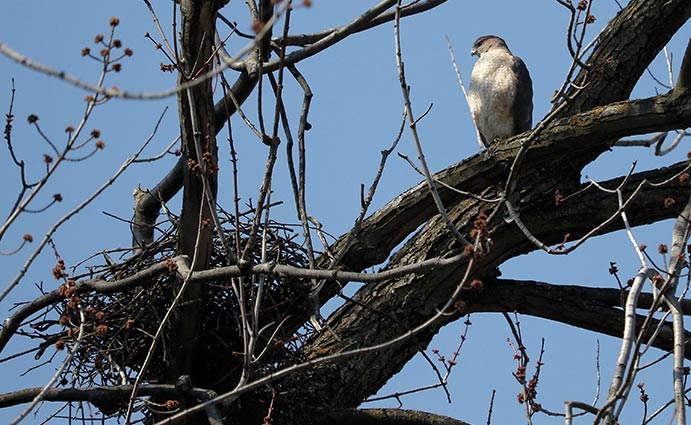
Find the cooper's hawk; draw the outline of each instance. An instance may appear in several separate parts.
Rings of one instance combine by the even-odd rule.
[[[532,83],[528,70],[522,60],[511,53],[504,40],[496,36],[490,35],[480,37],[476,40],[471,50],[471,54],[479,57],[472,71],[468,95],[468,100],[473,119],[479,132],[482,143],[487,147],[497,139],[503,139],[524,132],[532,127],[532,98],[533,94]]]

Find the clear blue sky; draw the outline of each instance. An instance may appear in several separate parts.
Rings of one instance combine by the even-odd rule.
[[[474,61],[468,51],[479,35],[496,34],[505,38],[511,50],[525,60],[534,82],[534,123],[548,111],[550,95],[558,88],[570,64],[565,42],[568,13],[554,1],[528,2],[499,0],[480,2],[451,1],[430,12],[405,20],[402,27],[404,60],[417,115],[433,104],[432,112],[418,125],[430,168],[438,171],[478,151],[469,112],[450,62],[445,36],[451,39],[466,84]],[[399,127],[403,107],[395,65],[392,24],[353,36],[299,66],[314,92],[308,137],[308,210],[335,236],[347,231],[359,212],[359,185],[370,183],[379,161],[379,152],[390,145]],[[147,32],[159,37],[143,2],[73,0],[65,2],[6,2],[0,15],[0,40],[35,60],[95,82],[99,65],[80,56],[81,47],[92,46],[94,35],[107,32],[109,17],[119,16],[118,37],[135,52],[132,58],[123,62],[123,71],[107,83],[129,91],[159,91],[173,87],[176,78],[157,69],[165,60],[142,35]],[[0,250],[10,250],[25,232],[39,239],[48,227],[107,179],[150,133],[164,106],[170,108],[148,152],[153,156],[178,134],[175,97],[158,101],[113,101],[97,110],[87,129],[99,128],[107,148],[85,162],[67,164],[54,178],[45,196],[60,192],[65,200],[42,215],[25,215],[0,244]],[[524,413],[515,396],[521,390],[510,373],[516,368],[506,340],[511,333],[500,315],[473,315],[473,324],[449,386],[454,402],[449,405],[440,389],[403,398],[404,406],[445,414],[477,424],[485,423],[491,390],[496,389],[493,424],[522,423]],[[603,399],[618,350],[618,340],[523,316],[522,326],[532,360],[537,358],[541,336],[547,340],[538,399],[547,409],[562,412],[564,399],[592,402],[596,386],[596,347],[599,340]],[[7,112],[12,77],[17,89],[13,138],[18,154],[29,163],[30,176],[41,176],[41,157],[49,148],[26,123],[26,115],[38,114],[42,129],[59,145],[65,138],[64,127],[78,123],[84,106],[85,92],[0,57],[0,111]],[[54,240],[68,268],[96,251],[129,245],[129,226],[104,215],[103,210],[127,219],[131,216],[133,188],[153,186],[176,160],[171,156],[154,164],[134,165],[105,195],[63,227]],[[595,240],[568,257],[551,257],[538,253],[514,259],[502,267],[503,276],[571,284],[616,287],[608,271],[609,261],[617,261],[623,277],[634,276],[639,264],[624,234],[617,234]],[[376,2],[314,0],[312,9],[300,8],[293,15],[293,32],[310,32],[344,24]],[[639,160],[638,171],[682,160],[689,149],[683,147],[670,158],[654,159],[650,150],[636,148],[604,154],[587,172],[592,178],[603,179],[627,173],[632,161]],[[255,200],[267,149],[249,133],[238,133],[242,198]],[[58,286],[50,272],[56,260],[47,248],[18,288],[0,305],[1,315],[8,316],[13,303],[36,297],[35,283],[42,283],[48,291]],[[371,211],[421,179],[403,160],[392,157]],[[0,363],[0,392],[43,384],[57,362],[19,378],[31,363],[25,360]],[[385,387],[381,393],[400,391],[434,382],[434,374],[417,358]],[[0,214],[7,215],[20,180],[4,149],[0,151]],[[647,383],[653,409],[673,394],[669,363],[640,378]],[[295,222],[284,157],[279,158],[273,198],[286,201],[274,212],[287,220]],[[461,322],[444,328],[430,346],[450,358],[462,330]],[[640,242],[653,246],[670,241],[670,222],[636,230]],[[13,279],[27,255],[26,249],[14,257],[0,257],[0,288]],[[599,0],[592,10],[597,19],[590,32],[592,38],[618,10],[614,0]],[[691,30],[686,24],[670,44],[676,73]],[[285,94],[294,129],[302,99],[298,87],[290,81]],[[646,97],[665,90],[645,74],[632,97]],[[244,2],[234,1],[225,15],[246,25]],[[164,27],[169,30],[169,2],[154,2]],[[668,80],[664,61],[659,57],[650,69],[659,79]],[[222,143],[221,181],[229,181],[227,149]],[[414,148],[407,133],[398,150],[415,159]],[[627,421],[640,421],[638,400],[631,400]],[[563,419],[537,415],[534,422],[541,424],[563,424]],[[0,423],[12,419],[16,412],[0,410]],[[233,195],[223,189],[220,202],[229,205]],[[666,414],[658,423],[668,423],[672,414]],[[257,108],[246,106],[252,118]]]

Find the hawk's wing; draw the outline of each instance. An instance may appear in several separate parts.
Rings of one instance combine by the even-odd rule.
[[[518,56],[513,56],[512,69],[516,78],[516,94],[514,100],[513,106],[514,126],[515,134],[519,134],[532,128],[533,95],[532,82],[528,69],[522,60]]]

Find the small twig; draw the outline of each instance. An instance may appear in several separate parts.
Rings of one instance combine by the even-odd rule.
[[[62,374],[67,365],[71,362],[73,357],[79,350],[84,334],[84,324],[86,320],[83,307],[80,302],[77,307],[79,311],[80,319],[79,332],[75,343],[73,349],[69,351],[66,357],[50,380],[34,398],[30,404],[11,423],[13,425],[17,424],[27,417],[36,405],[42,401],[45,395]]]
[[[17,286],[28,270],[52,236],[62,225],[80,212],[94,200],[119,178],[122,173],[140,156],[142,152],[153,138],[154,132],[139,148],[133,156],[124,161],[118,170],[94,192],[78,205],[62,217],[48,230],[39,244],[30,256],[26,260],[24,264],[16,276],[12,281],[0,294],[0,302],[6,297],[13,288]],[[154,128],[158,128],[159,120]]]
[[[432,179],[431,173],[428,168],[422,148],[417,130],[417,119],[415,119],[410,98],[410,89],[406,81],[404,66],[402,56],[400,37],[400,14],[401,0],[397,0],[397,11],[394,28],[395,52],[398,74],[407,115],[409,122],[409,127],[422,169],[431,195],[439,213],[446,226],[449,230],[463,246],[472,245],[460,232],[456,227],[448,215]]]
[[[448,36],[446,36],[447,44],[451,57],[452,64],[455,71],[456,75],[458,81],[462,92],[467,104],[469,105],[469,101],[467,92],[462,79],[461,74],[458,68],[453,47],[450,40]],[[472,121],[474,128],[476,132],[477,140],[481,150],[483,150],[486,148],[483,142],[476,124],[474,118]]]
[[[191,263],[187,257],[177,257],[174,264],[177,266],[177,271],[184,278],[178,289],[178,291],[159,324],[153,337],[145,358],[139,370],[132,388],[125,416],[125,422],[129,424],[138,389],[141,384],[150,363],[153,357],[155,349],[162,333],[183,295],[192,275],[189,265],[194,264],[195,258],[193,257]],[[197,248],[199,241],[201,232],[197,231],[194,255],[196,256],[199,250]]]
[[[155,25],[164,43],[168,50],[170,55],[177,57],[177,53],[175,49],[170,45],[163,29],[160,24],[158,17],[153,8],[149,0],[143,0],[150,12],[152,16]],[[177,64],[177,60],[174,62]]]
[[[491,395],[487,418],[486,425],[491,425],[491,421],[493,410],[494,404],[494,400],[496,393],[496,389],[493,389]]]

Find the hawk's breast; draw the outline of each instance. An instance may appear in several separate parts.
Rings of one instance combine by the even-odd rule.
[[[491,143],[497,139],[502,139],[514,135],[515,131],[513,112],[514,101],[516,94],[516,77],[511,67],[512,57],[509,53],[500,53],[486,52],[478,60],[472,72],[468,98],[472,114],[480,133],[486,143]]]

